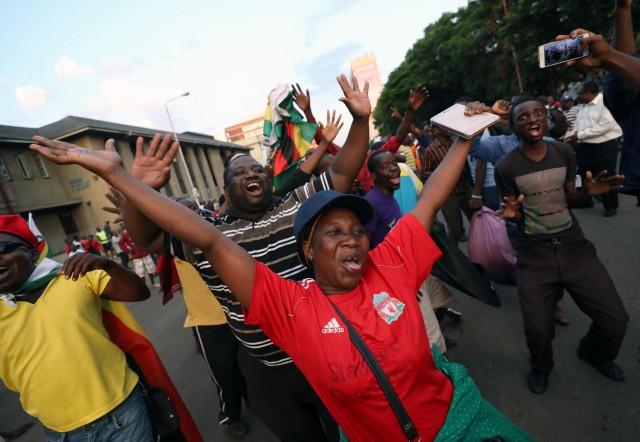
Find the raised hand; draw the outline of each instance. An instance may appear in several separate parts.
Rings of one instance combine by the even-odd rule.
[[[499,99],[493,104],[491,108],[491,112],[501,117],[506,118],[508,117],[510,113],[512,108],[511,104],[507,100]]]
[[[585,174],[585,181],[584,185],[587,193],[592,196],[597,196],[622,187],[618,184],[624,179],[624,175],[614,175],[606,177],[607,172],[605,169],[594,178],[593,179],[592,174],[589,170]]]
[[[392,106],[391,108],[390,106],[391,114],[392,118],[399,119],[397,120],[401,120],[404,118],[397,107]]]
[[[365,82],[363,89],[360,92],[358,82],[355,76],[352,76],[352,84],[350,84],[347,78],[344,74],[342,74],[336,78],[345,96],[338,99],[346,105],[346,106],[354,119],[359,118],[369,118],[371,111],[371,106],[368,95],[369,83]]]
[[[341,115],[338,115],[337,120],[335,110],[331,113],[327,111],[327,120],[326,126],[321,123],[319,123],[322,130],[322,139],[329,145],[335,138],[343,126],[344,123],[341,122]]]
[[[122,166],[121,162],[121,158],[115,149],[115,142],[112,138],[106,141],[104,150],[93,150],[84,148],[73,144],[55,140],[51,140],[45,137],[35,135],[32,138],[35,142],[28,147],[49,160],[59,165],[72,164],[80,165],[99,176],[104,177]]]
[[[299,108],[304,112],[310,109],[311,105],[310,93],[308,89],[303,93],[302,89],[298,83],[294,84],[296,85],[292,85],[292,89],[291,91],[295,101]]]
[[[558,35],[555,40],[557,41],[564,40],[571,38],[575,38],[581,35],[588,34],[588,37],[583,38],[582,41],[581,47],[589,46],[589,55],[579,59],[568,62],[567,65],[572,65],[576,64],[584,67],[591,68],[599,67],[603,65],[603,60],[610,55],[611,49],[605,38],[602,35],[596,34],[581,28],[573,30],[569,35]]]
[[[110,260],[104,257],[88,253],[78,253],[65,261],[61,270],[60,269],[60,274],[64,274],[66,279],[76,280],[92,270],[104,269],[110,265]]]
[[[520,213],[520,208],[523,202],[525,197],[521,193],[517,198],[514,196],[504,197],[503,202],[500,209],[497,213],[501,216],[505,218],[512,219],[519,219],[521,214]]]
[[[414,89],[411,89],[408,97],[407,104],[409,110],[416,111],[420,109],[420,108],[429,97],[429,92],[425,86],[419,86]]]
[[[144,138],[138,137],[136,141],[136,154],[131,169],[131,174],[158,191],[170,180],[171,163],[177,152],[179,145],[178,141],[171,142],[172,134],[165,134],[163,138],[159,134],[155,134],[150,143],[148,151],[144,153]]]
[[[114,188],[109,185],[109,191],[104,196],[111,202],[112,206],[104,205],[100,207],[103,211],[117,215],[117,218],[113,220],[114,223],[118,223],[123,221],[121,216],[121,212],[122,206],[124,202],[124,198],[121,193]]]

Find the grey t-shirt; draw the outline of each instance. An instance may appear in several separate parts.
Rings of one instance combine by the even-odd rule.
[[[520,232],[526,236],[541,237],[558,237],[569,231],[576,222],[568,207],[565,191],[565,184],[575,180],[576,172],[576,163],[574,151],[569,145],[557,142],[547,142],[547,153],[541,161],[535,161],[526,156],[522,148],[518,148],[505,155],[495,166],[495,179],[499,193],[503,196],[518,196],[522,193],[525,197],[522,207],[523,215],[520,222]]]

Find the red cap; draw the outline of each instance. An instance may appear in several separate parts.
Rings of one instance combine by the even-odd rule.
[[[8,233],[22,239],[33,246],[33,248],[37,250],[40,242],[31,231],[26,221],[21,216],[13,214],[15,215],[0,215],[0,232]]]

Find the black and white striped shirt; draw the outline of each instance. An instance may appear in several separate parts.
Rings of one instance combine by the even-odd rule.
[[[257,260],[265,264],[273,271],[282,277],[297,281],[311,277],[310,271],[300,262],[297,253],[297,245],[293,232],[294,221],[300,204],[318,191],[333,189],[329,173],[325,172],[317,178],[287,194],[282,200],[274,199],[272,206],[260,220],[252,221],[229,215],[216,218],[204,218],[216,225],[224,234],[246,250]],[[196,267],[200,274],[220,303],[232,332],[249,353],[263,362],[266,366],[277,366],[292,363],[291,358],[268,338],[260,328],[245,324],[243,310],[240,304],[215,272],[200,250],[194,250],[193,255]]]

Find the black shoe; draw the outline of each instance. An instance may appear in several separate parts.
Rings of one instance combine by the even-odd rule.
[[[604,212],[604,217],[612,217],[616,215],[617,213],[617,209],[613,208],[609,208],[611,209],[605,209]]]
[[[619,382],[625,382],[625,375],[623,370],[618,364],[613,361],[595,362],[591,361],[583,355],[581,351],[578,351],[578,357],[591,365],[598,371],[606,377],[614,381]]]
[[[462,317],[462,313],[452,308],[447,308],[445,312],[445,314],[453,323],[457,323],[461,321]]]
[[[531,370],[527,377],[527,384],[531,392],[538,395],[542,395],[546,390],[548,386],[548,381],[549,375],[545,373],[533,370]]]
[[[232,421],[228,421],[223,424],[231,438],[238,440],[243,439],[247,435],[249,430],[247,424],[243,420],[240,419]]]

